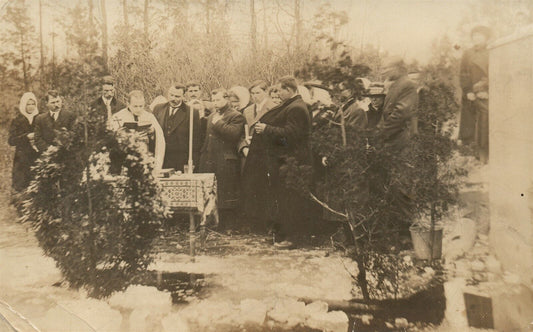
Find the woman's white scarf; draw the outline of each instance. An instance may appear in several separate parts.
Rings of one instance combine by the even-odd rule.
[[[37,105],[37,99],[35,95],[31,92],[25,92],[21,98],[19,106],[19,110],[23,116],[25,116],[28,120],[30,124],[32,124],[34,117],[39,114],[38,108]],[[33,100],[35,103],[35,110],[30,114],[29,115],[26,111],[26,106],[29,100]]]

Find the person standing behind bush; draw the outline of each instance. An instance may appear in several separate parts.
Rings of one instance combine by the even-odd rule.
[[[11,123],[9,131],[8,143],[15,148],[12,172],[12,189],[16,192],[21,192],[26,188],[31,180],[31,173],[30,169],[38,155],[38,151],[34,143],[34,117],[38,114],[37,99],[32,92],[25,92],[22,97],[19,104],[19,109],[20,113]]]
[[[163,131],[157,120],[153,114],[145,110],[145,101],[143,92],[139,90],[134,90],[129,93],[129,98],[127,108],[125,108],[113,115],[112,122],[113,130],[117,131],[122,130],[127,131],[138,131],[142,137],[146,138],[147,149],[152,145],[148,142],[153,139],[155,140],[154,151],[149,151],[154,153],[155,162],[154,169],[156,171],[161,170],[165,155],[165,140]]]
[[[239,112],[232,109],[228,99],[228,95],[225,89],[216,89],[212,91],[212,102],[216,110],[207,119],[207,129],[203,147],[202,146],[200,161],[200,172],[205,173],[215,173],[217,181],[218,203],[221,210],[221,218],[223,223],[227,222],[228,214],[232,214],[237,205],[239,193],[239,176],[240,172],[239,159],[237,153],[237,145],[239,140],[242,136],[244,131],[245,118]]]
[[[381,125],[381,135],[387,145],[395,148],[399,152],[409,145],[411,134],[411,119],[415,113],[418,103],[417,84],[407,77],[408,72],[405,64],[402,58],[393,57],[386,61],[383,70],[383,74],[388,81],[392,82],[386,94],[383,107],[383,121]]]
[[[45,99],[48,112],[40,114],[35,118],[35,143],[40,153],[44,152],[50,145],[53,145],[56,137],[56,131],[61,130],[71,130],[75,122],[76,118],[75,113],[63,109],[62,104],[62,98],[56,90],[48,91]]]

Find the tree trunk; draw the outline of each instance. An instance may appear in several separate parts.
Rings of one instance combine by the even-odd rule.
[[[88,0],[88,14],[89,22],[92,27],[93,24],[93,11],[94,7],[93,4],[93,0]]]
[[[103,52],[104,66],[107,71],[108,68],[108,41],[107,20],[107,16],[106,9],[105,4],[106,6],[105,0],[100,0],[100,3],[102,15],[102,46]]]
[[[39,0],[39,31],[40,53],[40,80],[41,88],[44,84],[45,80],[44,76],[45,66],[44,50],[43,39],[43,28],[42,7],[42,0]]]
[[[295,0],[295,9],[294,7],[295,13],[294,12],[295,22],[295,27],[296,45],[296,50],[299,51],[301,46],[301,24],[300,7],[301,3],[300,0]]]
[[[251,25],[251,40],[252,54],[255,59],[257,52],[257,25],[255,9],[255,2],[254,0],[250,0],[250,5]]]
[[[209,35],[210,33],[210,2],[209,0],[205,0],[205,6],[206,22],[206,34]]]
[[[21,31],[20,36],[20,51],[23,74],[24,85],[25,91],[29,91],[30,82],[29,81],[28,73],[26,65],[26,60],[25,58],[26,54],[24,48],[24,35]]]
[[[144,3],[144,34],[147,41],[149,37],[149,0],[145,0]]]
[[[122,2],[123,8],[123,12],[124,22],[125,26],[129,26],[129,20],[127,6],[127,0],[123,0]]]
[[[263,14],[263,23],[264,41],[264,48],[267,49],[268,49],[268,31],[267,20],[266,9],[266,5],[265,0],[262,0]]]

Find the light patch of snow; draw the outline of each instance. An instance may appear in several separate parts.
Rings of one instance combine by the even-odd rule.
[[[163,330],[165,332],[189,332],[190,330],[186,322],[181,315],[182,314],[176,313],[172,313],[163,318],[162,322]]]
[[[122,321],[122,316],[120,312],[111,308],[106,302],[93,299],[87,298],[78,300],[62,301],[57,304],[66,311],[79,318],[97,331],[107,332],[108,331],[119,331]]]
[[[473,220],[466,218],[460,218],[457,222],[453,223],[449,230],[445,233],[443,241],[443,255],[448,260],[452,260],[463,255],[471,250],[475,243],[477,231],[476,228],[476,224]]]
[[[349,321],[348,317],[344,312],[340,311],[331,311],[333,312],[324,313],[311,317],[306,320],[306,326],[315,329],[331,332],[344,332],[348,330]]]
[[[244,323],[247,323],[261,325],[264,323],[267,311],[267,305],[259,300],[251,299],[246,299],[241,301],[240,306],[240,312],[239,316]]]
[[[113,307],[116,307],[128,309],[146,309],[159,312],[165,314],[171,311],[172,305],[172,301],[170,293],[157,290],[157,288],[153,287],[137,285],[131,285],[123,292],[118,292],[114,294],[108,299],[108,303]]]
[[[444,283],[444,288],[446,300],[446,306],[445,317],[446,321],[449,326],[454,328],[458,331],[468,328],[468,323],[466,315],[466,310],[463,293],[466,286],[466,280],[463,278],[456,278],[451,280]]]

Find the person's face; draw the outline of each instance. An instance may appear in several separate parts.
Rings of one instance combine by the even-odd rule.
[[[233,96],[230,96],[229,99],[229,101],[231,105],[234,110],[239,110],[240,108],[240,101],[237,97]]]
[[[25,112],[28,114],[33,114],[36,109],[36,102],[34,100],[30,99],[29,99],[26,104]]]
[[[371,98],[370,96],[371,103],[373,107],[377,110],[381,108],[384,102],[384,97],[382,96],[372,96]]]
[[[216,109],[220,109],[227,105],[228,101],[225,97],[224,99],[224,94],[222,93],[217,93],[219,94],[212,95],[212,102],[214,105]]]
[[[279,96],[282,101],[288,100],[290,98],[294,95],[294,91],[290,90],[292,89],[280,87],[279,92]]]
[[[113,85],[108,84],[104,84],[102,87],[102,94],[105,99],[110,99],[114,96],[115,92],[115,89]]]
[[[172,86],[169,90],[168,95],[168,99],[169,103],[172,107],[176,107],[180,105],[180,104],[183,100],[184,96],[184,92],[183,89],[177,89],[173,87]]]
[[[485,46],[487,42],[487,39],[485,35],[481,33],[476,32],[472,34],[472,41],[474,46],[479,47]]]
[[[187,96],[189,100],[195,99],[199,99],[201,95],[201,90],[199,86],[191,86],[187,88]]]
[[[254,87],[250,90],[251,94],[251,97],[254,103],[258,104],[262,102],[263,101],[267,94],[265,90],[258,86],[255,87]]]
[[[132,112],[134,115],[139,116],[141,115],[144,110],[145,106],[145,102],[144,98],[134,97],[132,98],[131,98],[129,102],[128,107]]]
[[[62,103],[61,97],[58,96],[56,97],[49,96],[48,99],[47,106],[48,110],[53,111],[58,111],[61,109]]]

